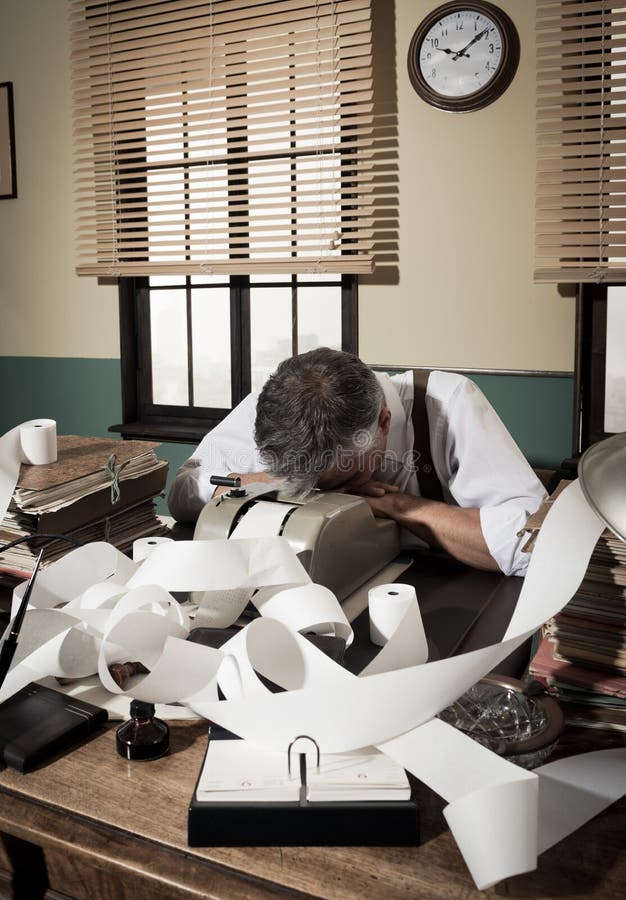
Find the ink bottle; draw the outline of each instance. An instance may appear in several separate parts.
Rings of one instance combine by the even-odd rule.
[[[167,724],[154,716],[155,710],[155,704],[132,699],[130,707],[131,719],[119,726],[116,733],[116,743],[118,754],[130,760],[139,760],[156,759],[166,754],[169,749],[169,728]]]

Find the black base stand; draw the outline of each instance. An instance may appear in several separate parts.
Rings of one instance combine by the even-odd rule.
[[[415,800],[330,802],[305,800],[280,802],[226,802],[197,800],[197,784],[188,811],[188,844],[193,847],[226,846],[419,846],[419,818]],[[237,738],[229,732],[212,726],[210,730],[211,740]]]

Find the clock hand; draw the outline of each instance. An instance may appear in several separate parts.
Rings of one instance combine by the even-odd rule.
[[[455,59],[461,56],[467,56],[466,51],[475,43],[484,37],[489,31],[489,26],[481,32],[474,36],[470,42],[461,50],[456,53]]]

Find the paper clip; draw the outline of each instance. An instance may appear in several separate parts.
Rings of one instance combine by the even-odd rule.
[[[310,736],[305,734],[296,736],[289,744],[287,752],[288,772],[289,777],[291,777],[291,754],[293,746],[297,741],[302,739],[310,741],[315,746],[316,754],[316,768],[318,773],[320,769],[320,751],[319,746],[316,740]]]

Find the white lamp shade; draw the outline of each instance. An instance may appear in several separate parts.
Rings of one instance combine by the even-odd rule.
[[[612,532],[626,542],[626,433],[620,433],[597,443],[588,448],[582,456],[578,465],[578,472],[581,488],[590,505]]]

